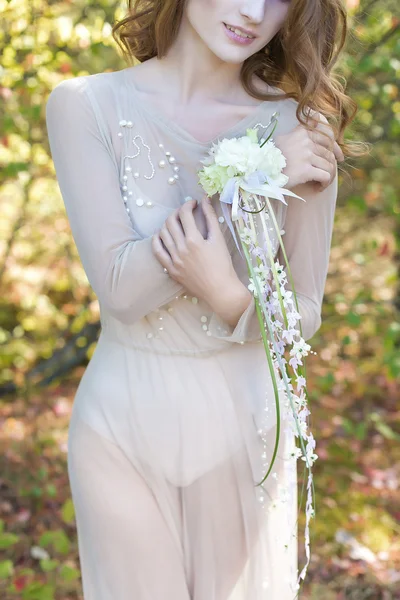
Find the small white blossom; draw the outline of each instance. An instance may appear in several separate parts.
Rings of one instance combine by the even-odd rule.
[[[302,338],[301,337],[300,341],[294,343],[293,347],[290,351],[290,355],[295,357],[299,360],[308,355],[308,352],[311,348],[311,346],[305,342],[306,341]]]
[[[258,282],[258,284],[261,290],[263,290],[264,286],[264,282],[258,277],[257,276],[255,281],[251,276],[249,279],[250,280],[250,284],[247,286],[250,291],[252,292],[255,297],[258,297],[257,287],[256,286],[256,282]]]
[[[306,436],[307,432],[307,423],[304,421],[299,421],[298,425],[300,430],[301,437],[303,438]],[[296,425],[295,424],[294,431],[294,432],[297,438],[298,436],[298,430]]]
[[[317,459],[318,457],[318,455],[314,453],[312,451],[308,453],[307,451],[306,456],[305,458],[305,456],[300,457],[306,462],[306,458],[307,456],[307,460],[309,464],[309,466],[312,466]]]
[[[50,558],[50,556],[47,551],[39,546],[32,546],[30,552],[31,557],[40,560],[40,559],[44,559],[46,560]]]
[[[288,303],[291,303],[292,291],[288,290],[287,290],[283,287],[281,288],[280,288],[282,299],[283,305],[286,309],[288,307]],[[280,303],[278,293],[277,291],[273,291],[272,295],[273,297],[273,301],[276,307],[280,308]]]
[[[264,279],[267,279],[269,274],[269,269],[264,265],[259,265],[261,266],[254,267],[254,270],[257,275]]]
[[[245,227],[240,233],[240,237],[245,244],[248,245],[252,243],[254,244],[257,240],[257,238],[255,232],[250,228]]]
[[[302,456],[302,452],[301,448],[297,447],[295,447],[295,448],[290,454],[290,456],[294,458],[296,460]]]

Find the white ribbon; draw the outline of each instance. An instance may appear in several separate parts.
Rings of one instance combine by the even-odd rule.
[[[288,205],[284,198],[285,195],[295,197],[304,201],[305,200],[293,192],[284,188],[279,186],[276,182],[262,171],[258,170],[247,177],[238,176],[230,178],[225,185],[220,197],[222,204],[222,212],[231,232],[241,256],[243,256],[241,247],[238,243],[235,231],[232,222],[238,220],[239,216],[239,189],[258,195],[280,200],[286,205]],[[231,215],[229,212],[227,204],[232,204]]]

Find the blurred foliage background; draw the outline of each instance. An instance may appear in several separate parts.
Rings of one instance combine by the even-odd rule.
[[[82,598],[74,512],[67,478],[66,457],[68,422],[75,391],[100,334],[98,304],[88,283],[71,236],[48,147],[44,108],[50,90],[64,78],[125,67],[110,33],[114,20],[123,16],[125,8],[107,0],[44,1],[0,0],[0,283],[0,333],[1,355],[0,390],[0,595],[1,599],[62,600]],[[324,304],[323,325],[311,343],[317,354],[308,359],[309,390],[319,457],[315,467],[317,502],[311,545],[313,555],[303,597],[309,599],[400,599],[400,405],[400,288],[399,284],[400,240],[400,35],[398,0],[347,0],[349,15],[349,39],[337,69],[347,80],[347,93],[355,99],[360,109],[347,138],[371,142],[373,150],[361,159],[346,160],[347,177],[341,175],[332,252]]]

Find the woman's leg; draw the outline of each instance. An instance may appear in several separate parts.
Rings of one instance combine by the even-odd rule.
[[[290,541],[290,534],[294,529],[296,515],[294,499],[286,506],[278,501],[280,485],[290,483],[283,458],[284,440],[282,435],[273,472],[277,477],[269,476],[262,489],[256,487],[248,451],[244,446],[227,460],[182,490],[183,539],[187,563],[188,583],[192,600],[293,600],[295,594],[290,586],[294,582],[296,562],[295,539],[285,550],[285,543]],[[271,428],[267,454],[271,457],[275,438],[275,430]],[[264,496],[266,506],[262,506],[259,496]],[[276,502],[276,508],[268,510]]]
[[[260,514],[256,504],[254,486],[246,452],[243,450],[230,459],[182,490],[183,522],[185,553],[187,561],[188,582],[192,600],[228,600],[237,581],[243,574],[246,563],[251,557],[260,533]],[[251,577],[242,583],[242,590],[238,598],[257,598],[251,595]]]
[[[190,600],[187,586],[182,557],[149,486],[118,446],[100,435],[75,413],[70,424],[68,447],[68,472],[76,516],[79,550],[84,596],[85,600]]]

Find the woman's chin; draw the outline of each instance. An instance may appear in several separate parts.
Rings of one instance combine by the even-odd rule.
[[[211,47],[210,46],[210,50],[222,61],[227,63],[236,64],[240,64],[244,62],[252,54],[248,49],[228,47],[224,44],[219,46]]]

